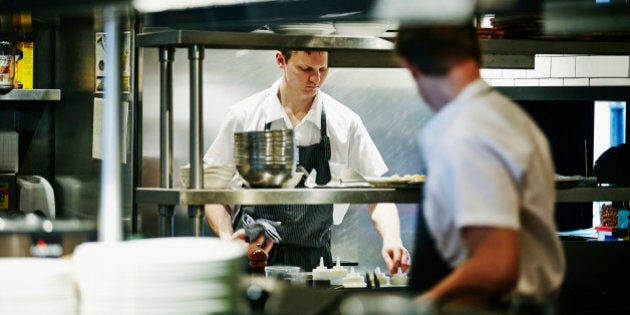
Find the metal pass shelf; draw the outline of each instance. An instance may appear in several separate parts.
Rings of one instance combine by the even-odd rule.
[[[381,202],[404,203],[418,203],[422,200],[421,189],[413,188],[329,188],[307,189],[241,189],[237,190],[227,189],[205,190],[199,189],[137,188],[137,202],[142,203],[155,203],[167,205],[197,205],[213,203],[222,204],[259,204],[263,205],[282,204],[320,204],[343,203],[376,203]],[[630,199],[630,187],[573,187],[556,189],[556,202],[564,202],[618,201]]]
[[[197,189],[174,189],[152,188],[137,188],[137,202],[142,203],[154,203],[172,205],[230,204],[258,204],[262,205],[285,204],[321,204],[344,203],[377,203],[381,202],[404,203],[418,203],[421,197],[419,189],[369,188],[326,188],[304,189],[240,189],[236,190],[230,189],[205,190]]]

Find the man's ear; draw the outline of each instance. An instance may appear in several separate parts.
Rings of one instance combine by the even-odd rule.
[[[275,55],[276,61],[279,68],[284,68],[286,65],[286,61],[283,54],[279,51],[277,51]]]

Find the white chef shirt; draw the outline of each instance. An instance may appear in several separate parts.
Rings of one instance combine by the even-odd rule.
[[[467,87],[450,103],[437,112],[421,132],[420,141],[424,159],[427,167],[427,179],[425,183],[423,207],[429,231],[436,241],[436,247],[450,265],[455,268],[469,257],[460,230],[467,226],[489,226],[518,230],[520,243],[520,274],[516,292],[523,294],[544,297],[560,287],[565,271],[565,262],[561,244],[557,236],[553,216],[555,201],[554,170],[547,139],[526,113],[510,100],[488,86],[481,78]]]
[[[298,125],[293,128],[296,145],[303,146],[319,143],[321,136],[320,132],[322,107],[325,107],[327,131],[331,145],[331,159],[329,163],[331,171],[331,175],[339,177],[344,170],[352,169],[364,176],[381,176],[388,170],[379,152],[358,115],[342,104],[323,92],[319,91],[310,110]],[[209,165],[222,165],[233,164],[233,154],[234,132],[264,130],[265,124],[271,122],[271,129],[291,129],[292,125],[278,98],[278,89],[282,79],[278,79],[270,88],[253,95],[233,105],[223,122],[217,137],[203,158],[204,162]]]

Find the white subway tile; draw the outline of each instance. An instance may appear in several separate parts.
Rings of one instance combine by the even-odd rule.
[[[514,79],[494,79],[490,82],[492,82],[492,86],[514,86]]]
[[[590,85],[593,86],[630,86],[630,78],[591,78],[590,81]]]
[[[517,69],[504,69],[503,72],[503,78],[514,78],[512,79],[521,78],[527,78],[527,70]]]
[[[539,85],[542,86],[563,86],[563,79],[552,78],[549,78],[545,79],[540,79],[539,81]]]
[[[628,77],[630,61],[629,56],[578,56],[576,59],[576,77]]]
[[[551,77],[561,77],[559,78],[575,77],[575,57],[551,57]]]
[[[515,79],[514,82],[514,86],[539,86],[539,79]]]
[[[546,56],[542,56],[536,55],[535,58],[535,70],[526,70],[526,78],[546,78],[550,77],[551,61],[551,57]]]
[[[500,69],[481,69],[480,72],[481,77],[484,78],[489,79],[502,78],[502,70]]]
[[[564,86],[589,86],[589,79],[587,78],[565,78],[564,81]]]

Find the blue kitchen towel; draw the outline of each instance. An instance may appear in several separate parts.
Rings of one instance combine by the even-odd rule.
[[[242,218],[243,227],[249,240],[254,240],[259,237],[260,234],[264,232],[265,236],[270,239],[275,243],[280,243],[282,239],[275,228],[281,224],[281,222],[273,221],[265,219],[253,219],[249,214],[244,214]]]

